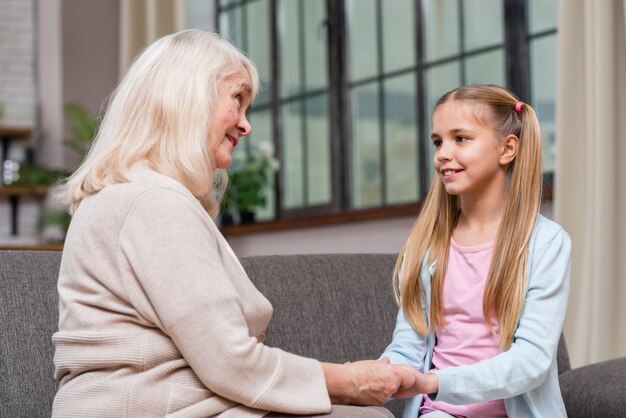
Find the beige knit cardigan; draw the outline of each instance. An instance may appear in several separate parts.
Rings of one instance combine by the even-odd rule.
[[[52,336],[56,349],[54,360],[56,376],[61,385],[54,402],[53,417],[261,417],[268,411],[308,414],[329,412],[331,407],[321,365],[318,361],[297,356],[263,344],[263,336],[272,313],[271,304],[253,285],[213,221],[187,189],[175,180],[144,168],[136,171],[131,182],[109,185],[99,192],[84,199],[72,220],[63,252],[58,287],[60,306],[59,331]]]

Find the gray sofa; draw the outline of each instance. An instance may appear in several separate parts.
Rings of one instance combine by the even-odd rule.
[[[303,355],[327,361],[339,362],[377,357],[389,342],[397,310],[391,291],[390,279],[395,259],[394,255],[356,255],[341,255],[278,256],[245,258],[242,262],[250,277],[274,305],[274,315],[267,333],[267,344]],[[61,252],[0,251],[0,417],[50,417],[51,405],[57,386],[53,376],[53,348],[50,337],[57,327],[57,307],[56,282]],[[619,359],[571,370],[565,344],[561,342],[558,355],[562,391],[570,417],[626,417],[626,358]],[[393,401],[386,405],[398,417],[402,407],[399,401]]]

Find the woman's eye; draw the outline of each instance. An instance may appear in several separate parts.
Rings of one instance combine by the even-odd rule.
[[[457,139],[458,142],[465,142],[469,139],[466,137],[462,136],[458,136]]]
[[[234,98],[239,102],[242,102],[243,98],[241,94],[236,94]]]

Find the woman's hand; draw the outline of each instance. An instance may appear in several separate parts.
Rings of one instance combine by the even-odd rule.
[[[391,365],[388,358],[380,360],[365,360],[341,365],[328,363],[323,363],[328,391],[332,402],[338,404],[380,405],[399,391],[403,393],[415,387],[418,373],[409,367],[400,365]]]

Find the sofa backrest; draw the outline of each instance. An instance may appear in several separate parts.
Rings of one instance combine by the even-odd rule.
[[[393,255],[334,254],[328,255],[272,256],[244,258],[241,263],[257,287],[270,301],[275,309],[266,334],[266,344],[299,354],[325,361],[341,363],[346,361],[378,357],[390,341],[397,310],[392,293],[391,276],[395,259]]]
[[[58,320],[58,302],[56,288],[61,252],[0,251],[0,252],[0,417],[50,417],[52,401],[57,389],[57,384],[54,377],[52,334],[56,331]]]
[[[274,314],[266,334],[266,344],[298,354],[326,361],[339,362],[378,357],[390,340],[397,311],[391,288],[391,276],[396,256],[389,254],[334,254],[329,255],[272,256],[243,258],[241,262],[254,283],[274,306]],[[0,251],[0,406],[0,417],[49,417],[57,385],[53,377],[53,347],[50,336],[57,330],[58,316],[56,285],[61,256],[61,252]],[[559,348],[559,370],[570,369],[563,340]],[[387,406],[398,414],[401,407],[396,403]]]

